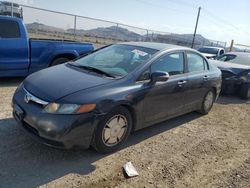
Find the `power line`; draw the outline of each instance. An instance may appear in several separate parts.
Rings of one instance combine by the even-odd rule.
[[[178,0],[167,0],[170,1],[172,3],[179,4],[177,5],[181,4],[195,9],[199,8],[199,6],[195,4],[192,4],[187,1],[183,0],[179,0],[179,3]]]
[[[167,8],[167,6],[155,4],[147,1],[141,0],[133,0],[138,2],[140,3],[148,5],[161,9],[166,10],[164,11],[169,10],[174,12],[178,12],[180,14],[185,14],[185,15],[189,13],[191,13],[186,11],[181,11],[177,9],[172,8],[168,6]],[[172,3],[180,5],[181,4],[173,1],[171,1],[167,0],[171,3]],[[193,6],[192,8],[194,8]]]
[[[219,27],[221,31],[221,29],[226,29],[232,31],[236,31],[238,33],[241,31],[234,29],[236,28],[233,28],[230,26],[222,22],[221,22],[214,18],[208,15],[203,12],[203,13],[201,17],[206,19],[206,22],[203,21],[202,23],[206,23],[209,22],[216,26],[217,27]]]
[[[250,36],[250,32],[249,34],[248,32],[241,29],[227,21],[218,16],[215,15],[206,9],[204,9],[204,11],[206,14],[212,18],[217,22],[223,25],[231,28],[240,33],[241,32],[242,34],[242,32]]]
[[[236,33],[244,33],[248,35],[250,35],[247,31],[244,31],[231,23],[225,20],[220,17],[215,15],[207,9],[203,8],[206,15],[208,16],[221,25],[224,25],[224,27],[227,27],[232,29],[236,31],[238,32]],[[172,11],[177,12],[180,14],[186,14],[184,10],[184,12],[177,9],[172,9],[174,8],[167,7],[163,5],[159,5],[143,0],[135,0],[138,2],[152,6],[162,9],[166,10],[167,9]],[[173,3],[179,5],[181,4],[182,5],[190,7],[194,9],[198,8],[197,7],[197,5],[194,5],[186,1],[180,0],[166,0],[170,3]],[[214,24],[217,25],[218,27],[218,24]]]
[[[230,26],[217,20],[212,17],[211,17],[206,14],[205,16],[204,11],[201,17],[206,20],[205,24],[207,25],[209,22],[216,26],[216,31],[212,31],[214,32],[218,31],[217,30],[221,32],[224,37],[227,32],[227,36],[230,37],[243,35],[242,31],[239,29],[235,30],[237,29],[233,28]],[[245,37],[249,38],[248,35]],[[220,40],[219,38],[218,40]],[[204,21],[203,22],[204,24]],[[217,29],[218,28],[220,29]]]
[[[224,24],[231,26],[233,28],[238,30],[238,28],[234,25],[228,22],[220,17],[215,15],[206,9],[204,9],[205,12],[216,20],[222,22]]]

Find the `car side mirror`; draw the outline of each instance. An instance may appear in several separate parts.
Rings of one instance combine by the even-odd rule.
[[[151,82],[155,83],[158,82],[164,82],[168,80],[170,76],[168,72],[163,72],[157,71],[159,72],[153,72],[151,75]]]

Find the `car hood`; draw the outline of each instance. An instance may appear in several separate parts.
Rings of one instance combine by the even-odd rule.
[[[216,57],[216,55],[214,54],[204,53],[200,53],[203,55],[208,58]]]
[[[248,70],[250,71],[250,66],[237,64],[233,63],[226,62],[214,60],[210,60],[211,63],[219,68],[220,70],[229,71],[236,75],[237,75],[242,72]]]
[[[94,74],[91,74],[87,72],[71,66],[67,64],[63,64],[42,70],[33,74],[26,78],[23,84],[26,90],[35,96],[43,100],[50,102],[55,101],[61,98],[79,91],[84,90],[102,85],[109,83],[114,81],[114,79],[109,79],[105,77],[101,77]]]

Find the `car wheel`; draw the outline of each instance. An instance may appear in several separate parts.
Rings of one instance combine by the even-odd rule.
[[[201,108],[199,111],[200,113],[205,115],[208,114],[212,107],[215,100],[215,92],[212,90],[211,90],[207,92],[203,100]]]
[[[122,107],[118,107],[111,112],[107,114],[97,127],[93,140],[92,145],[98,152],[103,153],[107,153],[112,152],[119,149],[127,139],[130,134],[132,126],[132,118],[130,113],[126,108]]]
[[[50,66],[54,66],[65,63],[69,61],[70,61],[70,59],[62,57],[60,58],[58,58],[53,61]]]
[[[243,85],[242,85],[240,93],[240,97],[243,99],[248,100],[246,99],[250,99],[250,84],[245,84]]]

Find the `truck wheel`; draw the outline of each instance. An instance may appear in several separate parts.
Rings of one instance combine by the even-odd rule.
[[[215,100],[215,92],[213,90],[209,90],[206,94],[203,100],[201,108],[198,112],[204,115],[208,114],[212,107]]]
[[[50,66],[53,66],[65,63],[69,61],[70,61],[70,59],[63,57],[59,58],[58,58],[53,61]]]
[[[243,84],[240,91],[240,97],[245,100],[246,100],[250,99],[250,84]]]
[[[118,150],[124,143],[127,139],[130,134],[132,127],[132,118],[130,113],[126,108],[122,107],[118,107],[113,110],[105,116],[103,120],[97,125],[97,128],[94,134],[93,140],[91,145],[99,152],[102,153],[109,153]]]

